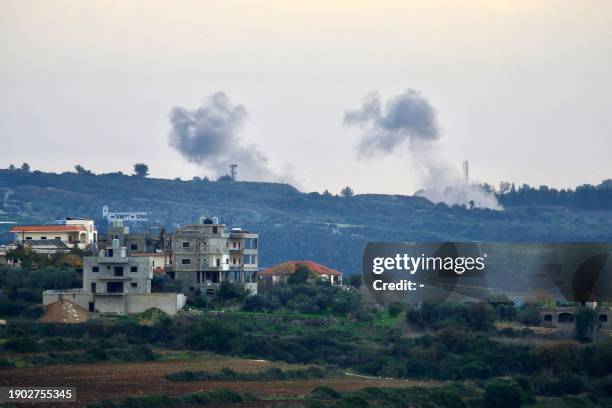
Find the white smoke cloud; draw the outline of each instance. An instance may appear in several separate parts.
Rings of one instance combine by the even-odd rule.
[[[442,158],[437,143],[440,133],[436,112],[427,99],[414,89],[408,89],[406,92],[388,99],[384,104],[378,94],[372,93],[366,96],[360,109],[345,111],[343,122],[348,126],[359,126],[362,130],[361,138],[357,146],[359,157],[366,158],[378,155],[388,155],[404,148],[410,153],[423,187],[418,193],[436,203],[443,202],[449,205],[459,204],[483,208],[502,209],[494,195],[483,190],[477,184],[466,184],[457,168],[451,166]]]

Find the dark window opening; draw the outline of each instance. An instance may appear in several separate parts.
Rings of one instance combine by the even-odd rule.
[[[107,257],[113,257],[114,253],[113,249],[107,249]]]
[[[572,314],[571,313],[563,312],[565,313],[560,313],[558,316],[558,322],[561,323],[570,323],[574,321],[574,318]]]
[[[550,314],[546,314],[544,317],[544,321],[550,321],[548,322],[552,321],[552,315]]]
[[[95,311],[94,302],[89,302],[88,306],[88,310],[89,312],[93,312]]]
[[[114,276],[119,276],[117,277],[124,276],[124,268],[121,266],[117,266],[115,267],[114,268]]]
[[[607,322],[608,320],[608,316],[605,314],[600,314],[598,320],[599,318],[599,322]]]
[[[123,282],[107,282],[107,292],[110,293],[123,293]]]
[[[182,243],[182,247],[185,248],[189,248],[190,246],[190,242],[188,241],[183,241]]]
[[[96,293],[96,283],[91,283],[91,291],[92,293]]]
[[[138,267],[136,266],[131,266],[130,268],[130,272],[138,272]]]
[[[99,267],[97,266],[93,266],[92,268],[92,272],[99,272]]]
[[[218,232],[218,228],[217,226],[213,226],[212,229],[213,234],[219,233]]]
[[[131,285],[132,288],[137,288],[137,282],[132,282]]]
[[[133,250],[134,251],[138,249],[138,245],[136,244],[131,244],[130,246],[130,250]]]

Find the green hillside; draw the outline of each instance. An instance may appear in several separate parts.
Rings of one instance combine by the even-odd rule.
[[[106,204],[114,211],[129,210],[147,211],[151,220],[172,229],[179,225],[197,222],[200,215],[217,216],[224,223],[259,232],[261,236],[261,266],[269,266],[285,260],[309,259],[348,273],[359,273],[362,250],[366,241],[434,241],[457,240],[503,241],[612,241],[612,211],[607,209],[590,209],[545,205],[516,205],[501,212],[433,204],[423,198],[410,196],[367,194],[345,197],[301,192],[288,184],[196,180],[188,181],[134,177],[120,174],[93,175],[70,173],[56,174],[52,173],[0,170],[0,221],[12,221],[22,223],[50,222],[67,216],[90,217],[96,220],[101,230],[105,228],[101,215],[101,207]],[[11,239],[9,224],[0,224],[0,241],[5,242]]]

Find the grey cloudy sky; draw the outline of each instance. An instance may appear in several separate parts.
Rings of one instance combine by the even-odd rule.
[[[470,160],[473,177],[495,184],[502,180],[567,187],[612,177],[612,2],[587,0],[531,1],[357,1],[332,0],[303,2],[238,0],[208,1],[58,1],[0,0],[0,168],[27,161],[35,169],[61,172],[78,163],[97,172],[130,171],[134,162],[148,162],[153,176],[166,178],[214,175],[214,171],[189,162],[168,144],[169,115],[174,106],[196,111],[209,96],[224,91],[233,105],[243,105],[248,113],[240,130],[241,148],[256,145],[275,174],[291,173],[303,191],[337,191],[350,184],[357,192],[412,193],[421,186],[410,151],[399,149],[389,156],[358,158],[359,128],[343,126],[344,112],[361,106],[365,95],[376,90],[383,101],[413,88],[426,98],[437,113],[440,158],[460,168],[462,160]]]

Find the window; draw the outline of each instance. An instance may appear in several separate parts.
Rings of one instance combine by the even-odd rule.
[[[185,248],[189,248],[190,246],[190,242],[188,241],[183,241],[182,243],[182,247]]]
[[[91,291],[92,293],[96,293],[96,283],[91,283]]]
[[[246,238],[244,241],[244,248],[247,249],[257,249],[258,245],[257,238]]]
[[[217,226],[213,226],[212,229],[212,233],[214,234],[218,233],[218,228]]]
[[[134,250],[132,251],[138,250],[138,245],[136,244],[131,244],[130,246],[130,250]]]
[[[220,259],[217,258],[216,261],[216,265],[217,267],[220,266]]]
[[[41,238],[41,240],[45,240],[48,238],[45,236],[41,236],[40,240]]]
[[[26,237],[26,240],[32,240],[32,239],[31,235],[30,237]]]
[[[256,255],[248,254],[246,255],[244,255],[244,264],[249,264],[249,265],[258,263],[257,262],[257,257]]]
[[[92,268],[92,272],[97,273],[95,272],[99,272],[99,266],[93,266]]]
[[[138,272],[138,267],[136,266],[131,266],[130,268],[130,272]]]
[[[181,260],[181,264],[184,265],[189,265],[191,262],[191,260],[187,258],[182,258]]]
[[[121,277],[119,276],[124,276],[124,268],[121,266],[115,266],[114,269],[114,276]]]
[[[113,251],[114,253],[113,249],[107,249],[107,257],[113,257],[114,254]]]
[[[137,282],[132,282],[131,285],[132,288],[137,288],[138,284],[137,286]]]
[[[53,238],[56,240],[60,240],[61,242],[61,237],[56,236],[56,237]]]

